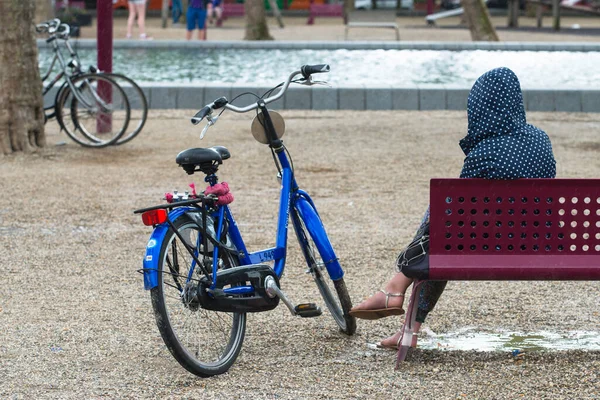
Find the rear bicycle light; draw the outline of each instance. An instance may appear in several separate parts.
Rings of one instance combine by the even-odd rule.
[[[164,209],[156,209],[158,210],[153,210],[142,213],[142,220],[144,225],[151,226],[157,225],[163,223],[167,220],[167,211]]]

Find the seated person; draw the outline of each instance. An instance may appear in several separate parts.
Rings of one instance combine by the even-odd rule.
[[[517,76],[509,68],[498,68],[487,72],[477,79],[468,96],[468,134],[458,143],[466,156],[460,178],[514,179],[523,178],[554,178],[556,173],[555,161],[550,140],[545,132],[532,125],[527,124],[521,88]],[[406,290],[414,281],[402,274],[402,268],[415,263],[428,262],[427,254],[429,246],[429,208],[413,241],[399,256],[397,262],[397,271],[384,288],[353,308],[349,313],[357,318],[368,319],[375,319],[404,313],[403,304]],[[418,307],[415,328],[417,333],[429,312],[433,310],[447,283],[446,281],[425,281],[418,296]],[[402,330],[378,343],[378,347],[398,349],[402,334]],[[417,335],[413,340],[412,347],[416,346]]]
[[[221,0],[213,0],[208,3],[208,19],[210,24],[214,23],[213,22],[213,14],[216,19],[216,21],[220,21],[222,16],[222,13]]]

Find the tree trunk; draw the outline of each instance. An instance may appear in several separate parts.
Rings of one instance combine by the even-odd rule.
[[[35,23],[40,23],[54,18],[55,16],[54,9],[55,11],[55,0],[36,0]]]
[[[270,35],[266,19],[266,14],[264,0],[245,0],[246,28],[245,40],[274,40]]]
[[[553,0],[552,3],[552,7],[553,25],[553,29],[558,31],[559,29],[560,31],[560,0]]]
[[[508,27],[514,28],[518,28],[518,20],[520,9],[519,11],[520,5],[520,1],[518,0],[508,0],[508,16]]]
[[[167,28],[167,23],[169,15],[169,0],[162,0],[161,15],[161,26],[163,29]]]
[[[38,54],[34,32],[35,4],[34,0],[1,0],[0,6],[0,154],[7,154],[18,151],[31,152],[45,145],[43,104],[42,89],[38,64]]]
[[[464,9],[464,15],[470,30],[472,39],[474,41],[497,41],[499,40],[494,27],[491,22],[489,11],[486,6],[484,0],[462,0],[462,5]]]
[[[346,24],[348,21],[348,17],[350,13],[351,12],[355,10],[355,0],[344,0],[343,5],[344,3],[344,23]]]

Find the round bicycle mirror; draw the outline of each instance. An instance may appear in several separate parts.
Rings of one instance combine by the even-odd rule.
[[[261,111],[253,120],[251,126],[251,131],[255,139],[259,142],[263,144],[269,144],[267,137],[264,126],[264,117]],[[269,115],[273,124],[278,140],[282,137],[285,131],[285,123],[283,117],[278,113],[272,110],[268,110]]]

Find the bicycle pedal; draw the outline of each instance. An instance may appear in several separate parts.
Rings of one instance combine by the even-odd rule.
[[[307,303],[303,304],[298,304],[295,308],[296,315],[306,318],[311,317],[315,317],[319,316],[323,313],[322,312],[321,308],[314,303]]]

